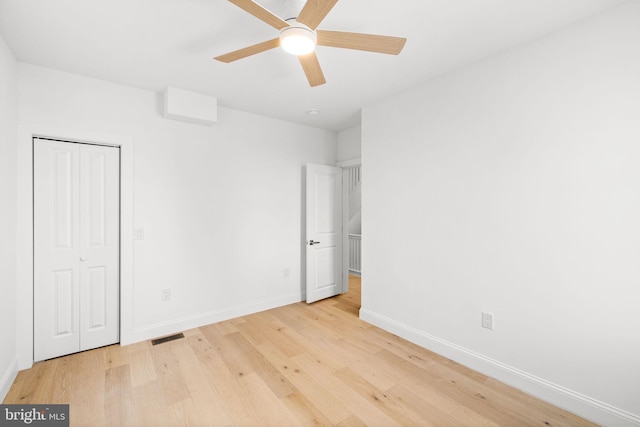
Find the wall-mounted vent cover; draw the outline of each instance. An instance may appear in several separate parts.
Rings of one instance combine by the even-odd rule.
[[[166,118],[204,125],[214,125],[217,121],[217,98],[202,94],[183,90],[171,87],[166,87],[164,94],[164,117]]]

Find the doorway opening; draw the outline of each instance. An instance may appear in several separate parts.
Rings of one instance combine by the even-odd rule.
[[[361,304],[361,287],[362,265],[361,259],[362,227],[362,205],[361,201],[362,169],[361,162],[358,160],[342,166],[343,170],[343,211],[344,237],[343,241],[344,253],[343,274],[345,278],[345,292],[341,297],[351,308],[358,317]]]
[[[359,317],[359,313],[361,306],[361,277],[358,275],[350,274],[348,278],[349,288],[347,292],[336,296],[332,299],[335,301],[334,306],[356,317]]]
[[[361,296],[360,288],[362,271],[361,262],[361,186],[362,176],[360,160],[334,166],[307,164],[305,172],[305,197],[306,207],[305,211],[306,247],[306,303],[312,303],[327,298],[340,296],[354,306],[349,309],[359,315]],[[353,285],[354,291],[349,292]]]

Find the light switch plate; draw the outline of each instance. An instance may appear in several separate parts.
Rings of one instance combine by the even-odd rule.
[[[138,227],[134,229],[134,240],[144,240],[144,228]]]

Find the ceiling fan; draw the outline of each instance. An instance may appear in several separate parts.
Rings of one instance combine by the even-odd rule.
[[[400,53],[406,42],[405,38],[349,32],[321,30],[316,29],[322,21],[339,0],[307,0],[297,17],[284,20],[252,0],[228,0],[232,3],[281,32],[279,37],[222,55],[213,58],[219,61],[228,63],[281,46],[286,51],[298,57],[310,86],[316,86],[327,83],[314,50],[316,45],[359,50],[396,55]]]

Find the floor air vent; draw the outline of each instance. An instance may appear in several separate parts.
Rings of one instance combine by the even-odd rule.
[[[152,345],[156,345],[167,342],[179,339],[184,338],[184,334],[183,333],[180,333],[176,334],[152,340]]]

